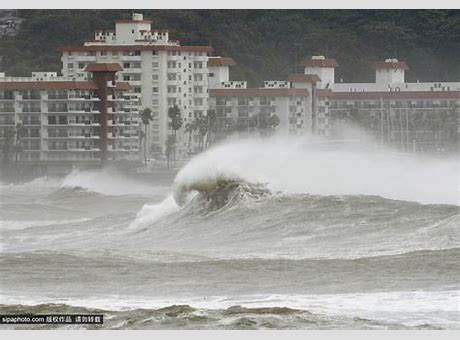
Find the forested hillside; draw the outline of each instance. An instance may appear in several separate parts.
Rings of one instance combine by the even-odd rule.
[[[3,59],[3,70],[10,75],[27,75],[33,70],[61,70],[60,56],[55,47],[61,44],[81,44],[81,39],[92,38],[94,29],[114,29],[114,20],[136,11],[154,20],[153,27],[170,29],[170,37],[180,39],[183,45],[196,44],[212,45],[219,55],[232,57],[239,63],[232,74],[232,79],[248,79],[251,85],[260,86],[263,79],[285,79],[288,73],[293,72],[297,61],[313,54],[326,54],[337,59],[340,66],[336,73],[338,79],[342,78],[346,82],[373,80],[373,71],[369,68],[372,62],[392,57],[407,61],[411,69],[407,75],[409,81],[423,81],[436,80],[451,81],[460,80],[460,11],[455,10],[216,10],[19,10],[19,16],[26,19],[18,36],[0,38],[0,55]]]

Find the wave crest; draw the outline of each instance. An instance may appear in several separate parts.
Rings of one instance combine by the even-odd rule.
[[[214,210],[222,208],[226,206],[233,206],[244,199],[250,198],[254,199],[270,195],[270,191],[265,184],[259,183],[250,183],[239,177],[226,176],[221,176],[202,178],[195,181],[185,182],[181,185],[175,185],[174,198],[178,205],[183,206],[189,202],[193,202],[194,207],[199,206],[206,210]]]

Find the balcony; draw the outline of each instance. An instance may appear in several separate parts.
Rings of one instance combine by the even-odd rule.
[[[12,126],[16,125],[14,123],[14,121],[0,121],[0,126]]]
[[[48,100],[68,100],[69,98],[69,96],[67,95],[48,95]]]
[[[41,95],[22,95],[22,100],[41,100]]]
[[[46,138],[51,139],[59,139],[68,138],[68,135],[67,134],[63,135],[62,134],[56,135],[58,134],[51,134],[53,135],[48,135],[48,137]]]
[[[41,122],[39,121],[23,121],[23,125],[26,126],[37,126],[41,125]]]
[[[77,59],[79,61],[92,61],[96,62],[96,56],[77,56],[76,60]]]
[[[141,61],[141,55],[123,55],[122,58],[123,61]]]

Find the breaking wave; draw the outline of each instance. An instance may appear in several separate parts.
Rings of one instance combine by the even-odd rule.
[[[265,183],[269,190],[290,194],[349,195],[376,195],[386,198],[427,203],[455,204],[460,206],[460,179],[457,159],[435,159],[417,158],[411,155],[397,153],[382,149],[365,149],[354,146],[330,147],[326,144],[298,139],[271,139],[267,140],[245,140],[219,145],[193,158],[177,175],[175,181],[176,196],[181,204],[184,199],[184,193],[194,191],[209,192],[228,183]]]
[[[326,196],[361,195],[379,196],[383,198],[416,202],[424,204],[447,204],[460,205],[460,175],[457,158],[433,159],[398,153],[370,145],[366,147],[353,145],[331,146],[318,139],[277,138],[273,139],[247,139],[218,145],[195,157],[178,173],[174,181],[173,197],[178,207],[170,209],[173,204],[170,195],[162,204],[148,205],[142,209],[133,225],[149,223],[149,210],[152,215],[150,222],[158,221],[158,216],[166,216],[190,203],[196,206],[199,202],[205,210],[213,210],[234,205],[244,197],[255,198],[266,197],[273,193],[288,195],[306,194]]]

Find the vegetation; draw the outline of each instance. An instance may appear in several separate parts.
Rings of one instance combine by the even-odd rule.
[[[349,82],[374,80],[370,63],[392,57],[407,61],[411,68],[407,75],[409,81],[454,81],[460,78],[458,59],[460,52],[460,10],[19,10],[18,15],[26,19],[18,36],[0,38],[0,55],[3,59],[3,70],[12,75],[28,75],[32,70],[52,71],[61,69],[60,54],[55,50],[58,45],[81,44],[83,39],[92,37],[95,29],[112,29],[115,20],[134,11],[138,11],[153,19],[153,26],[170,30],[171,36],[180,40],[185,45],[212,45],[219,55],[233,57],[238,64],[232,71],[232,79],[248,79],[251,86],[259,86],[264,79],[285,79],[287,75],[295,70],[303,57],[315,54],[321,54],[336,58],[340,65],[336,73],[337,81],[343,80]]]
[[[16,126],[5,129],[4,135],[4,139],[2,147],[2,160],[5,164],[11,162],[11,156],[14,155],[15,162],[19,162],[19,156],[23,150],[22,143],[21,144],[22,139],[26,134],[26,129],[21,123],[17,123]]]
[[[183,123],[182,121],[180,108],[176,104],[168,109],[168,116],[171,120],[170,125],[172,130],[172,134],[168,139],[166,143],[166,155],[168,159],[168,166],[170,163],[170,158],[172,157],[171,163],[175,165],[176,157],[177,131],[181,128]]]
[[[148,127],[150,123],[153,119],[152,112],[150,108],[146,108],[142,110],[140,114],[142,123],[144,126],[144,131],[141,135],[141,139],[142,137],[144,142],[144,148],[143,146],[144,152],[144,160],[146,165],[147,163],[147,149],[148,131]]]

